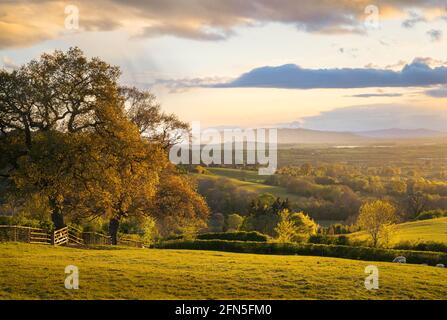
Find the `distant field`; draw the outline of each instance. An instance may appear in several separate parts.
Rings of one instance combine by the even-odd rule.
[[[266,177],[258,175],[257,171],[235,169],[223,168],[206,168],[212,175],[205,175],[193,174],[198,179],[217,179],[222,177],[228,179],[238,187],[246,191],[259,194],[264,193],[270,193],[277,197],[284,199],[288,198],[293,208],[293,203],[302,203],[307,201],[307,199],[288,192],[285,188],[281,187],[264,184]],[[317,222],[322,226],[327,227],[332,224],[341,223],[343,222],[339,220],[318,220]]]
[[[275,196],[280,197],[284,199],[287,198],[291,201],[296,201],[303,200],[299,196],[289,193],[285,188],[263,184],[265,177],[259,176],[256,171],[230,169],[212,168],[208,169],[213,175],[203,175],[195,174],[194,176],[198,179],[211,179],[226,178],[230,180],[238,187],[249,192],[253,192],[258,194],[265,193],[270,193]]]
[[[223,168],[207,168],[207,170],[216,175],[239,180],[251,182],[256,183],[264,183],[266,176],[262,176],[258,174],[258,171],[246,170],[233,169]]]
[[[403,241],[431,241],[442,242],[447,243],[447,218],[437,218],[439,219],[434,219],[410,222],[399,224],[396,227],[395,233],[391,239],[392,243],[397,243]],[[352,235],[350,235],[354,238],[366,239],[366,234],[363,232],[359,232]]]
[[[447,295],[447,269],[416,265],[401,265],[388,263],[356,261],[344,259],[296,256],[272,256],[203,251],[140,249],[121,248],[94,250],[11,243],[0,245],[0,299],[445,299]],[[78,266],[80,273],[80,290],[68,290],[64,288],[65,268],[69,264]],[[363,268],[372,264],[379,268],[379,289],[375,291],[367,291],[364,286],[365,273]]]

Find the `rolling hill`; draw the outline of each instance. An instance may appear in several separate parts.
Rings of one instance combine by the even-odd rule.
[[[391,244],[396,244],[400,242],[407,241],[417,242],[420,241],[424,242],[429,241],[442,242],[447,244],[447,217],[442,218],[433,219],[417,221],[403,223],[397,225],[394,233],[391,240]],[[357,239],[366,239],[367,237],[364,232],[358,232],[351,235],[352,238]]]

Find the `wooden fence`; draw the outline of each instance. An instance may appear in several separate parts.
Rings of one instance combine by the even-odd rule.
[[[111,237],[106,235],[94,232],[83,232],[82,235],[83,240],[84,244],[89,245],[111,245]]]
[[[4,241],[25,242],[37,244],[52,244],[52,236],[47,231],[43,229],[27,227],[19,226],[0,225],[0,241]]]
[[[144,247],[144,243],[141,241],[134,240],[129,238],[120,237],[119,239],[118,237],[118,245],[121,245],[135,247],[142,248]]]
[[[67,245],[79,246],[98,245],[111,245],[111,237],[106,235],[94,232],[83,232],[80,230],[71,226],[62,228],[53,232],[49,232],[43,229],[19,226],[0,225],[0,242],[5,242],[9,241],[18,242],[24,242],[38,244],[52,244],[56,246]],[[118,237],[118,245],[121,245],[142,248],[144,247],[143,242],[124,237]]]

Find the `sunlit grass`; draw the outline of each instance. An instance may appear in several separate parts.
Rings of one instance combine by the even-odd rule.
[[[192,175],[198,179],[214,179],[225,178],[227,179],[238,188],[245,191],[254,193],[259,194],[265,193],[269,193],[277,197],[280,197],[284,199],[288,198],[292,202],[298,202],[303,200],[303,198],[297,195],[288,192],[285,188],[277,186],[273,186],[262,183],[266,179],[257,175],[257,171],[239,170],[232,169],[212,168],[211,170],[212,174],[207,175],[199,174],[194,174]]]
[[[445,218],[441,218],[417,221],[409,222],[404,223],[396,225],[393,234],[391,238],[391,244],[396,244],[403,241],[422,242],[431,241],[447,243],[447,217]],[[351,235],[352,238],[357,239],[367,239],[366,233],[362,232],[358,232]]]
[[[442,299],[447,297],[447,269],[417,265],[400,265],[388,263],[357,261],[342,259],[318,257],[257,255],[202,251],[139,249],[93,250],[10,243],[0,245],[0,299],[7,299]],[[64,288],[64,268],[70,264],[78,266],[80,271],[80,290],[68,290]],[[367,291],[364,286],[365,273],[363,268],[372,264],[378,266],[380,274],[380,289],[375,291]]]

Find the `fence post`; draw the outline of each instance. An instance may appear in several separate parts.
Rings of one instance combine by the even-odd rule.
[[[17,242],[17,228],[18,227],[14,226],[14,242]]]

